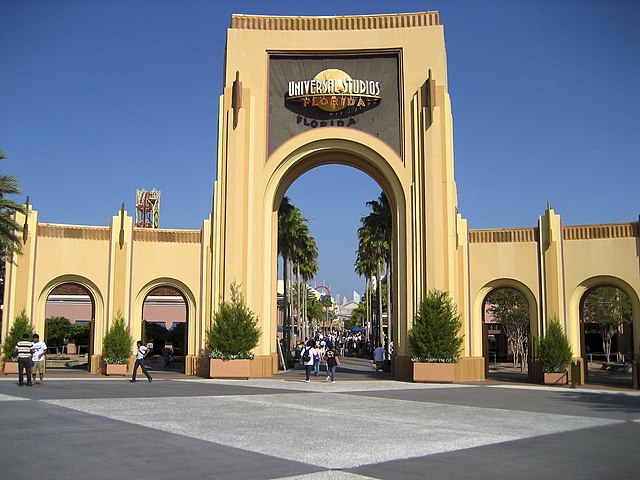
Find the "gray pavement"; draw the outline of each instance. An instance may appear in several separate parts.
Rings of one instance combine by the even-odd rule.
[[[374,378],[344,379],[332,384],[317,376],[308,385],[296,370],[276,379],[229,381],[157,376],[153,383],[130,383],[128,379],[79,376],[48,379],[43,386],[17,387],[15,378],[0,379],[0,479],[48,479],[77,478],[105,479],[136,478],[359,480],[366,479],[481,479],[520,478],[525,479],[640,478],[640,395],[637,391],[593,390],[516,385],[424,385]]]

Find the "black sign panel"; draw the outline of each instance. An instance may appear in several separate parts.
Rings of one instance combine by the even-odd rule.
[[[307,130],[328,127],[354,128],[368,133],[384,141],[400,155],[401,151],[399,57],[399,52],[383,52],[362,54],[309,54],[301,55],[271,54],[269,60],[269,127],[268,150],[269,154],[288,139]]]

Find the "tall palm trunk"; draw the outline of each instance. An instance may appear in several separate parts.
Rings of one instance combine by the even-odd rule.
[[[287,266],[288,262],[288,258],[283,254],[283,297],[284,307],[283,330],[284,350],[285,363],[289,363],[291,348],[290,325],[290,319],[289,298],[287,285],[288,283],[288,270]]]
[[[386,294],[387,314],[387,334],[388,340],[387,351],[390,355],[391,351],[391,344],[393,341],[393,332],[391,318],[392,318],[391,291],[391,265],[389,261],[386,268],[387,272],[386,276],[387,278],[387,290]]]
[[[298,337],[301,336],[301,326],[302,322],[301,315],[302,310],[301,305],[301,292],[302,288],[300,277],[300,266],[298,261],[296,264],[297,294],[297,303],[296,301],[297,309],[297,333]]]
[[[371,301],[372,303],[371,295],[372,285],[371,276],[367,276],[367,280],[366,281],[367,285],[366,292],[366,312],[367,326],[366,324],[367,337],[371,342],[373,334],[371,329],[372,325],[372,316]]]
[[[384,328],[382,315],[383,313],[382,292],[381,269],[381,262],[382,261],[378,260],[377,265],[377,288],[378,304],[379,336],[378,343],[384,346]]]

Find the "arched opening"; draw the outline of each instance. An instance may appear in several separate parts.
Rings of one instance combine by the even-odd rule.
[[[583,359],[585,367],[585,381],[594,384],[624,386],[632,386],[632,363],[634,359],[634,333],[633,324],[634,310],[631,298],[620,286],[612,283],[604,282],[594,284],[585,291],[580,300],[580,355]]]
[[[403,188],[395,173],[390,160],[382,156],[386,153],[400,164],[400,160],[382,144],[379,151],[374,151],[362,144],[343,139],[324,139],[304,144],[303,139],[295,138],[300,146],[278,163],[266,193],[271,199],[273,206],[269,221],[273,229],[277,229],[277,217],[278,209],[289,188],[303,175],[318,167],[329,165],[351,167],[367,175],[373,186],[373,195],[360,206],[362,213],[366,212],[366,201],[376,200],[382,190],[389,202],[392,220],[390,258],[390,273],[389,277],[391,286],[388,303],[392,307],[387,321],[382,320],[382,326],[391,332],[390,336],[394,341],[390,348],[397,348],[398,344],[395,340],[406,336],[406,312],[408,308],[406,301],[406,236],[406,202]],[[277,262],[273,261],[269,282],[277,286]],[[276,241],[271,247],[273,259],[277,258],[278,249]],[[283,338],[292,326],[288,327],[285,318],[283,328]],[[404,319],[403,325],[399,325],[398,318]],[[370,351],[372,346],[368,345],[364,351]],[[362,329],[373,328],[367,324]],[[398,262],[398,258],[402,258],[404,262]]]
[[[309,243],[303,239],[290,239],[301,244],[300,250],[287,253],[287,272],[282,259],[283,246],[279,244],[278,281],[278,294],[282,311],[278,326],[278,336],[285,352],[289,344],[291,349],[290,357],[298,361],[303,343],[313,338],[322,351],[331,343],[337,347],[342,357],[341,371],[349,371],[351,376],[376,374],[371,362],[373,350],[377,344],[384,344],[387,352],[386,372],[390,372],[390,350],[393,333],[389,312],[392,285],[390,278],[392,215],[389,203],[379,184],[359,169],[342,165],[322,165],[305,172],[292,183],[285,194],[286,207],[281,204],[279,220],[286,214],[284,209],[293,207],[301,213],[291,218],[299,224],[298,216],[308,228],[312,242],[318,249],[304,247]],[[279,239],[288,246],[288,242],[282,239],[282,229],[289,228],[291,236],[299,235],[301,229],[284,221],[279,221]],[[373,245],[381,251],[372,252]],[[299,365],[295,361],[290,366]]]
[[[53,288],[46,298],[45,311],[45,325],[44,340],[48,347],[47,368],[80,369],[88,369],[90,365],[90,359],[94,349],[93,343],[95,324],[95,301],[92,294],[86,287],[78,283],[70,282],[59,284]]]
[[[147,358],[146,365],[149,370],[160,371],[185,372],[185,359],[188,348],[188,320],[187,303],[181,291],[172,286],[162,285],[154,288],[145,296],[142,307],[142,339],[145,344],[150,345],[152,350]]]
[[[530,368],[532,337],[537,336],[537,306],[535,297],[529,288],[519,281],[512,279],[497,279],[484,287],[479,294],[477,308],[482,308],[479,313],[482,320],[483,343],[482,348],[485,361],[485,377],[489,379],[526,382],[531,380],[532,372]]]

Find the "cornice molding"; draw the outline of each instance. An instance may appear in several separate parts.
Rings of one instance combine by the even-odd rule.
[[[315,16],[264,16],[233,14],[230,29],[261,30],[288,31],[327,31],[350,30],[369,30],[424,27],[440,25],[439,11],[395,14],[323,17]]]

